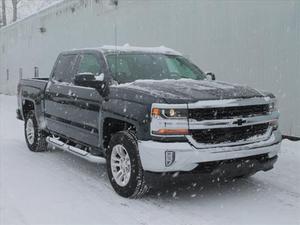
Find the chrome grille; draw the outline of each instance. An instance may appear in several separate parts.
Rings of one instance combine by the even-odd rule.
[[[264,124],[260,124],[245,126],[236,127],[222,128],[210,129],[192,130],[190,131],[193,138],[195,140],[200,143],[209,144],[217,144],[225,142],[234,142],[246,140],[254,136],[259,136],[264,134],[268,131],[269,123],[262,123]]]
[[[255,105],[241,106],[229,107],[209,108],[205,108],[189,109],[189,114],[188,114],[190,119],[194,119],[198,121],[205,120],[226,119],[241,117],[245,118],[246,117],[251,117],[256,116],[265,115],[269,113],[269,105],[267,104],[263,104],[261,105]]]

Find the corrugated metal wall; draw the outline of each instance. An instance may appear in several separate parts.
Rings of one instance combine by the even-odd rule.
[[[281,115],[281,127],[285,134],[290,135],[300,136],[300,81],[300,2],[296,1],[214,1],[180,0],[119,0],[119,5],[116,9],[108,0],[68,0],[63,3],[43,11],[15,24],[0,30],[0,92],[12,94],[16,93],[16,86],[20,73],[25,77],[32,77],[34,73],[34,67],[38,66],[40,75],[47,78],[58,53],[63,50],[75,48],[98,46],[117,43],[121,45],[127,43],[139,46],[157,46],[164,45],[183,52],[204,70],[215,71],[218,80],[244,84],[272,92],[279,98]],[[40,28],[45,28],[43,33]],[[9,72],[9,80],[6,79]]]

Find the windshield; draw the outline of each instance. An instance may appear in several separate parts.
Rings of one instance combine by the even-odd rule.
[[[175,55],[169,55],[150,53],[122,53],[120,54],[110,54],[106,56],[109,68],[115,80],[119,83],[123,83],[132,82],[136,80],[145,79],[161,80],[164,79],[178,79],[185,78],[198,80],[202,80],[206,78],[205,74],[196,66],[189,61],[185,58],[181,56]]]

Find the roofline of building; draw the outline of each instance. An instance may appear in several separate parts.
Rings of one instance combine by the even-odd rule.
[[[29,15],[21,19],[7,25],[1,28],[0,29],[0,33],[4,32],[5,31],[18,25],[19,24],[24,22],[32,18],[39,16],[41,14],[51,10],[51,9],[55,8],[60,7],[72,1],[73,0],[61,0],[61,1],[54,3],[49,6]]]

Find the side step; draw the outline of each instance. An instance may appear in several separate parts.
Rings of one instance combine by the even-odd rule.
[[[69,145],[55,138],[48,136],[46,139],[47,142],[52,145],[58,148],[71,153],[82,158],[94,163],[104,163],[107,161],[103,158],[98,156],[95,156],[85,151],[75,147]]]

